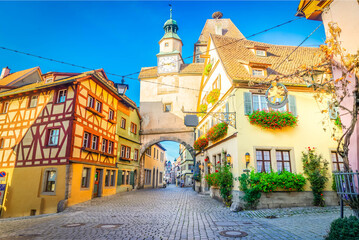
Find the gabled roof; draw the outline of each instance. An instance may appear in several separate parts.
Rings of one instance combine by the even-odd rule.
[[[233,23],[230,19],[208,19],[205,24],[204,28],[203,28],[200,36],[197,43],[207,43],[208,40],[210,36],[210,34],[214,34],[216,33],[215,28],[216,28],[216,24],[221,24],[222,26],[222,35],[224,36],[238,38],[244,38],[244,36],[239,30]]]
[[[303,65],[309,66],[313,66],[321,62],[322,55],[319,48],[307,47],[300,47],[284,62],[279,67],[279,65],[297,46],[288,46],[268,44],[264,43],[216,35],[211,35],[212,40],[226,71],[233,81],[255,81],[259,82],[263,81],[263,77],[255,77],[247,70],[246,65],[253,63],[267,67],[267,69],[269,76],[267,80],[272,80],[279,76],[293,74]],[[250,49],[256,46],[267,47],[267,57],[262,57],[258,56]],[[279,81],[285,83],[298,84],[303,82],[298,78],[284,78]],[[225,46],[226,47],[220,47],[218,46]]]
[[[201,75],[203,71],[204,67],[204,64],[202,63],[193,63],[189,64],[182,64],[180,70],[179,74],[188,74]],[[159,76],[157,69],[159,67],[155,66],[157,67],[146,67],[142,68],[140,73],[139,76],[140,79],[147,78],[155,78]]]
[[[32,68],[20,71],[13,73],[10,74],[1,79],[0,80],[0,86],[10,86],[23,79],[33,73],[40,69],[38,68],[40,67],[36,67]]]

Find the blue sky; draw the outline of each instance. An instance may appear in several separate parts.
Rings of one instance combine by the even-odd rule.
[[[183,50],[183,57],[193,56],[193,45],[197,40],[206,21],[216,11],[221,11],[225,18],[230,18],[242,33],[247,36],[286,21],[294,18],[299,1],[248,1],[210,2],[198,1],[194,2],[186,1],[152,1],[139,2],[135,1],[85,2],[52,2],[40,1],[38,2],[0,2],[0,8],[2,12],[0,16],[0,46],[5,47],[96,69],[101,68],[108,72],[124,75],[138,71],[143,67],[156,65],[156,55],[159,50],[158,42],[164,34],[163,24],[169,17],[169,10],[168,3],[173,4],[173,17],[179,25],[179,35],[184,43]],[[302,19],[287,25],[249,39],[252,40],[283,45],[297,45],[321,23]],[[0,49],[0,68],[8,66],[13,72],[37,66],[41,67],[43,73],[50,71],[81,72],[84,70],[77,68],[6,51]],[[126,80],[130,87],[127,95],[139,105],[139,82],[135,80]],[[317,46],[325,41],[324,30],[322,26],[303,46]],[[172,159],[178,155],[178,146],[163,144],[168,150],[169,159]],[[109,76],[112,81],[119,82],[122,78]],[[133,75],[136,79],[138,74]]]

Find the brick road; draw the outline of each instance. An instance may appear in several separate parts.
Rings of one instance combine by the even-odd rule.
[[[331,221],[339,216],[339,208],[306,208],[271,210],[263,210],[235,213],[231,212],[220,203],[206,195],[199,195],[189,188],[177,188],[172,185],[165,189],[140,190],[97,199],[74,206],[61,213],[41,216],[0,220],[0,239],[144,239],[234,239],[234,237],[226,238],[219,232],[233,230],[227,234],[240,234],[244,231],[247,235],[241,239],[322,239],[327,232]],[[266,219],[270,215],[280,216],[275,219]]]

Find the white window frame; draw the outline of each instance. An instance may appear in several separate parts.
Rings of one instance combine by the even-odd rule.
[[[90,184],[88,183],[90,183],[91,173],[91,169],[92,168],[84,167],[83,168],[81,179],[81,188],[85,188],[83,189],[89,188]],[[86,177],[85,175],[86,181],[85,185],[83,185],[84,172],[86,172]]]
[[[121,146],[121,153],[120,154],[121,158],[125,158],[126,154],[126,146],[122,145]]]
[[[57,103],[62,103],[66,101],[67,91],[67,89],[61,89],[63,90],[59,90],[58,93],[57,99]]]
[[[109,120],[114,120],[114,110],[110,109],[109,110]]]
[[[89,142],[91,138],[91,134],[87,132],[84,132],[83,142],[83,146],[84,148],[88,148],[89,146]]]
[[[264,71],[263,69],[252,69],[252,75],[255,76],[264,77],[265,76]]]
[[[57,146],[59,142],[59,129],[50,129],[49,132],[48,146]]]
[[[7,113],[9,108],[9,101],[4,101],[6,102],[3,102],[2,108],[2,112],[0,113]]]
[[[266,100],[265,99],[265,95],[257,94],[252,94],[252,99],[253,111],[260,110],[258,111],[265,110],[269,110],[269,108]],[[258,104],[259,108],[257,109],[255,109],[254,104],[254,98],[257,98],[258,100]],[[266,108],[262,108],[262,104],[265,103]]]
[[[121,120],[121,127],[122,129],[126,129],[126,119],[122,117]]]
[[[30,99],[29,104],[29,108],[35,108],[37,106],[38,98],[39,96],[37,95],[33,95],[35,96],[31,96]]]
[[[92,137],[91,145],[91,149],[95,150],[99,150],[98,149],[99,136],[93,134]],[[95,143],[95,147],[94,149],[94,145]]]
[[[102,112],[102,102],[98,100],[96,100],[96,111],[100,113]]]
[[[130,147],[126,147],[126,159],[130,159],[131,155],[131,148]]]
[[[113,153],[113,146],[114,142],[110,141],[108,143],[108,153],[111,154]]]
[[[94,108],[94,101],[95,101],[94,97],[93,97],[90,95],[88,95],[87,106],[87,107]]]
[[[139,151],[140,150],[136,149],[134,151],[134,160],[137,161],[138,161],[138,157]]]
[[[104,138],[102,139],[103,141],[102,142],[101,151],[103,152],[107,152],[107,150],[108,140]]]
[[[47,168],[49,169],[45,169],[43,177],[42,191],[42,195],[56,195],[56,191],[57,175],[57,169],[55,168]],[[54,181],[50,181],[53,182],[54,182],[54,187],[53,191],[47,191],[48,177],[49,176],[48,173],[50,172],[55,172]]]
[[[259,56],[266,56],[266,51],[264,50],[256,50],[256,55]]]

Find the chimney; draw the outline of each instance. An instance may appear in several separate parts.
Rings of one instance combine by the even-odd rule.
[[[215,34],[218,35],[223,35],[222,26],[222,25],[221,21],[216,21],[215,28]]]
[[[1,79],[5,77],[10,74],[10,69],[8,67],[4,67],[6,68],[3,68],[1,73],[0,78]]]

